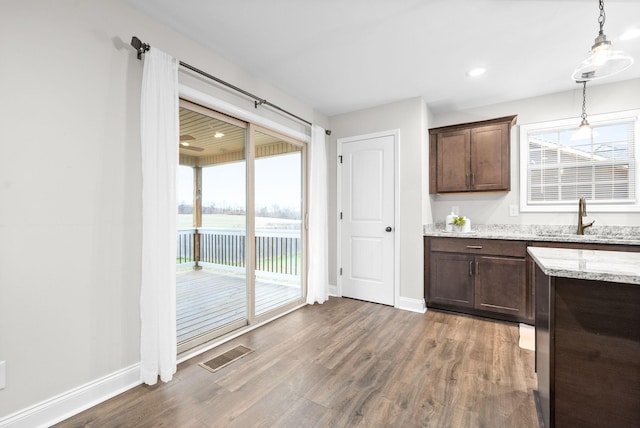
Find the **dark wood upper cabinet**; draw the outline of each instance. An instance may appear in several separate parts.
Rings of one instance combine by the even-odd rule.
[[[430,193],[494,191],[510,191],[510,131],[517,117],[515,115],[490,120],[430,129]]]

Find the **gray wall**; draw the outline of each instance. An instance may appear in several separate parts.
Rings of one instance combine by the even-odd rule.
[[[511,191],[507,193],[436,195],[431,197],[434,222],[443,222],[453,205],[459,206],[461,214],[470,217],[473,224],[536,224],[575,225],[577,220],[576,213],[521,213],[516,217],[509,217],[509,205],[519,205],[519,125],[569,118],[579,118],[582,106],[582,86],[577,85],[575,90],[478,108],[433,116],[430,127],[436,127],[518,114],[517,125],[512,129],[511,150]],[[592,115],[640,108],[640,78],[621,82],[587,87],[587,114]],[[596,219],[596,225],[640,225],[640,213],[611,213],[589,212],[589,220]]]
[[[313,109],[250,75],[175,32],[136,11],[121,0],[74,1],[3,0],[0,16],[0,54],[3,58],[0,83],[2,125],[0,129],[0,360],[7,363],[7,387],[0,391],[0,418],[139,362],[139,293],[141,246],[141,187],[139,122],[140,85],[143,66],[128,43],[133,35],[187,62],[250,91],[301,116],[325,126],[329,119],[315,113]],[[296,125],[265,109],[254,110],[252,102],[181,74],[181,79],[228,101],[296,129]]]

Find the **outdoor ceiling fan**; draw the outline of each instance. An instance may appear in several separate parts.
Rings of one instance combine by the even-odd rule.
[[[195,146],[193,146],[188,142],[196,139],[192,136],[187,134],[188,135],[181,135],[180,137],[180,141],[179,145],[181,149],[183,149],[195,151],[199,152],[204,151],[204,148]]]

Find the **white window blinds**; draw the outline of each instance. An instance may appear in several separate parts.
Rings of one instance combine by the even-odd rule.
[[[577,122],[573,120],[552,122],[521,126],[521,164],[522,172],[526,172],[521,184],[521,208],[525,211],[564,211],[556,208],[563,206],[573,206],[580,197],[585,197],[595,209],[594,204],[599,205],[602,211],[615,210],[615,206],[638,206],[638,181],[637,172],[638,150],[638,111],[588,117],[592,127],[592,132],[582,135],[577,132]]]

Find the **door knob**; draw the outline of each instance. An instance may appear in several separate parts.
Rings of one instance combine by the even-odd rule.
[[[386,227],[385,231],[387,232],[391,232],[392,230],[392,228],[390,227]]]

